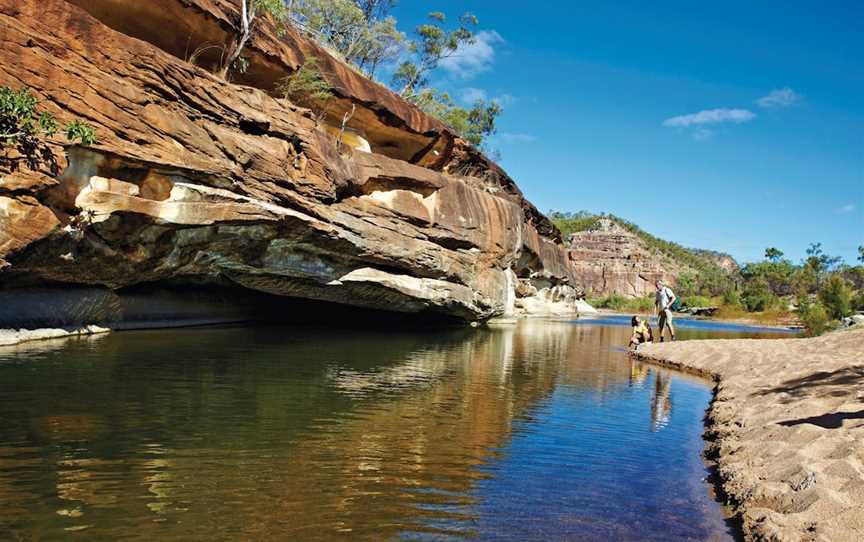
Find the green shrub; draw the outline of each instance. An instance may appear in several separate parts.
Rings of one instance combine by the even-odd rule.
[[[630,301],[632,309],[637,312],[648,312],[653,310],[655,302],[654,296],[650,296],[648,297],[631,299]]]
[[[654,306],[654,301],[653,297],[637,298],[630,298],[614,293],[605,297],[589,299],[588,303],[594,307],[608,309],[616,311],[639,312],[648,312],[652,310]]]
[[[798,305],[798,314],[809,336],[817,336],[822,334],[826,329],[829,321],[828,314],[824,307],[818,303],[814,303],[805,298],[800,298]]]
[[[694,296],[681,297],[681,302],[682,306],[686,308],[701,307],[709,307],[714,305],[713,299],[703,296],[694,295]]]
[[[778,299],[773,293],[767,280],[763,277],[756,277],[756,278],[746,282],[743,289],[741,298],[743,306],[750,312],[760,312],[768,310],[774,307],[778,304]]]
[[[723,292],[722,300],[723,304],[728,306],[735,307],[741,307],[742,305],[741,295],[737,289],[730,289]]]
[[[37,98],[26,88],[16,91],[6,86],[0,86],[0,151],[10,148],[16,148],[21,158],[8,158],[5,154],[0,158],[0,162],[15,170],[22,161],[31,169],[36,169],[45,164],[52,170],[56,169],[57,163],[50,148],[44,140],[55,135],[59,128],[56,118],[48,111],[40,110]],[[74,120],[64,127],[66,138],[71,142],[79,142],[84,145],[93,145],[96,141],[96,131],[87,123],[78,120]]]
[[[852,299],[852,306],[854,310],[859,311],[864,311],[864,290],[862,290]]]
[[[819,292],[819,298],[827,310],[830,317],[834,319],[841,319],[852,313],[852,291],[847,281],[837,275],[832,275]]]
[[[614,293],[605,297],[594,300],[594,306],[597,308],[604,308],[614,310],[621,310],[626,308],[627,299],[620,295]]]
[[[79,141],[81,144],[86,146],[93,145],[97,140],[95,131],[93,127],[87,123],[78,120],[74,120],[65,127],[66,138],[70,141]]]
[[[322,116],[329,102],[334,96],[331,86],[321,71],[317,57],[309,56],[301,67],[291,74],[278,81],[275,89],[278,94],[292,102],[312,110],[319,116]]]

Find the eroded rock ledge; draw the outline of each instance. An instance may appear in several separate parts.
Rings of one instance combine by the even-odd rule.
[[[761,339],[705,340],[646,345],[636,355],[643,360],[711,376],[718,382],[707,419],[706,437],[709,456],[716,461],[721,485],[742,521],[745,539],[755,541],[811,541],[852,542],[864,540],[864,367],[862,348],[864,330],[859,328],[810,339]]]
[[[581,294],[556,229],[525,199],[508,176],[443,126],[383,88],[366,80],[296,35],[279,42],[267,31],[252,44],[252,65],[242,85],[223,81],[183,59],[177,50],[178,25],[187,25],[186,43],[225,39],[235,17],[233,3],[221,0],[89,0],[0,1],[0,85],[29,88],[59,120],[85,119],[95,127],[100,141],[91,148],[63,147],[60,140],[50,142],[57,161],[33,171],[5,158],[0,169],[0,296],[57,283],[116,290],[147,283],[218,285],[276,295],[401,312],[437,312],[467,320],[481,320],[522,311],[546,312],[550,303],[566,306]],[[298,67],[309,50],[328,60],[329,74],[343,101],[361,105],[354,121],[370,135],[371,154],[338,144],[308,111],[270,95],[267,85]]]

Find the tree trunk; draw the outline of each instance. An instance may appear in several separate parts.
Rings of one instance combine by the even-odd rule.
[[[254,3],[251,5],[247,5],[247,0],[242,0],[241,11],[241,33],[234,46],[229,56],[225,61],[218,74],[223,79],[227,80],[230,69],[240,56],[246,44],[251,36],[251,25],[255,16],[254,7]]]

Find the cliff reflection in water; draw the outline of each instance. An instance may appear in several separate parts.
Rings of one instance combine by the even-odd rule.
[[[270,328],[236,328],[127,333],[65,342],[61,348],[0,353],[0,529],[21,538],[70,536],[79,531],[82,539],[104,538],[233,540],[287,537],[299,540],[417,538],[440,536],[510,538],[486,509],[509,477],[508,462],[555,466],[555,477],[518,482],[525,488],[507,498],[515,504],[531,495],[530,486],[541,484],[550,503],[520,502],[563,517],[573,516],[575,500],[564,499],[560,490],[590,462],[635,434],[647,457],[663,456],[649,433],[668,426],[674,449],[693,456],[676,460],[687,480],[669,479],[670,485],[691,487],[692,510],[676,511],[674,521],[679,529],[714,529],[719,517],[699,479],[700,419],[708,397],[707,388],[630,362],[617,346],[626,343],[627,328],[525,321],[516,327],[422,333]],[[548,438],[580,440],[553,453],[542,446],[520,451],[521,442],[551,429],[562,415],[569,425]],[[687,395],[681,421],[670,410],[677,382]],[[550,534],[550,524],[531,526],[528,519],[518,540]],[[631,492],[625,478],[607,487],[620,493],[603,497],[619,501]],[[675,531],[662,521],[657,519],[658,535]],[[647,502],[663,497],[650,491],[637,497]],[[574,526],[558,520],[562,536]],[[593,471],[614,467],[614,457]],[[650,540],[636,523],[632,531]],[[585,494],[595,494],[598,487],[583,487]],[[624,407],[622,417],[610,412]],[[579,457],[580,446],[591,452]]]

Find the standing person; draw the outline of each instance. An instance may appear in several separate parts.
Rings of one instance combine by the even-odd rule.
[[[663,333],[666,326],[668,326],[672,342],[675,340],[675,332],[672,323],[672,314],[671,307],[677,298],[671,288],[665,286],[662,280],[658,279],[655,284],[657,290],[655,298],[655,307],[657,308],[659,321],[659,334],[660,342],[664,341]]]

